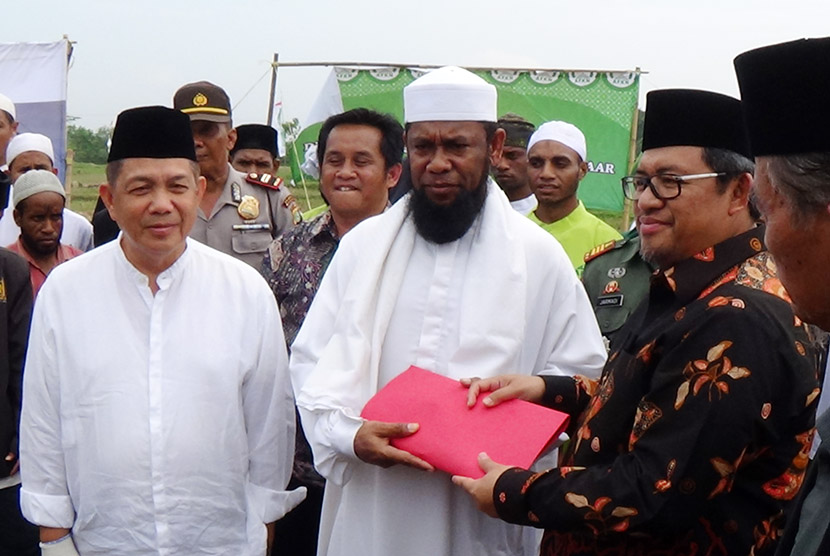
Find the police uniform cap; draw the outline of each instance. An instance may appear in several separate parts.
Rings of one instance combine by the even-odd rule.
[[[237,151],[243,149],[260,149],[269,152],[274,158],[278,158],[277,147],[277,143],[278,135],[276,130],[271,126],[260,124],[245,124],[237,127],[237,139],[233,149],[231,151],[232,156]]]
[[[231,123],[231,104],[228,94],[220,87],[205,80],[187,84],[179,88],[174,95],[174,108],[183,112],[189,116],[191,120],[201,120],[222,123]]]
[[[732,97],[708,91],[685,89],[663,89],[649,92],[647,96],[643,135],[642,150],[673,146],[693,146],[726,149],[746,156],[751,156],[747,137],[744,128],[740,101]]]
[[[196,162],[196,156],[189,118],[180,111],[160,106],[150,106],[128,109],[118,115],[113,133],[108,162],[131,158],[185,158]]]
[[[830,37],[792,41],[751,50],[736,57],[734,63],[742,99],[744,118],[754,156],[781,155],[830,151],[830,105],[827,100],[830,89]]]

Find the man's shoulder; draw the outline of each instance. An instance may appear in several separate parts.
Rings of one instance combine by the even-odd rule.
[[[58,283],[65,284],[72,282],[78,285],[89,285],[97,288],[99,283],[108,283],[116,280],[109,268],[113,264],[118,255],[117,250],[121,248],[117,239],[87,252],[82,252],[57,266],[52,270],[38,295],[39,298],[43,296],[44,291],[48,288],[50,283]],[[62,285],[62,290],[71,288]],[[69,247],[63,243],[61,247]]]
[[[0,277],[21,276],[28,280],[29,276],[28,263],[23,257],[7,248],[0,247]]]
[[[250,265],[238,259],[195,240],[188,238],[187,247],[194,271],[198,273],[200,281],[231,284],[234,291],[241,291],[253,289],[258,289],[263,285],[267,291],[267,285],[261,274]]]
[[[640,241],[635,229],[633,235],[630,231],[623,235],[621,239],[615,239],[599,244],[586,254],[584,260],[586,264],[586,273],[589,268],[628,261],[638,255]]]

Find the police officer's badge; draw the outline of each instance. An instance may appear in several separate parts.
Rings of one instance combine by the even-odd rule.
[[[192,101],[194,106],[203,106],[207,105],[208,101],[208,99],[202,92],[198,93],[194,96]]]
[[[237,209],[239,215],[245,220],[254,220],[259,216],[260,212],[259,202],[254,196],[246,195],[242,197]]]

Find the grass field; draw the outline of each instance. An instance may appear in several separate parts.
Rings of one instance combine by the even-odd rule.
[[[71,179],[72,185],[69,207],[73,210],[91,218],[98,196],[98,186],[106,181],[104,165],[100,165],[85,163],[74,163]],[[289,188],[298,201],[303,211],[317,207],[323,204],[316,181],[307,181],[304,189],[302,186]],[[590,211],[619,231],[623,223],[623,214],[611,211],[592,210]],[[290,172],[285,166],[280,169],[279,174],[287,184],[291,181]]]

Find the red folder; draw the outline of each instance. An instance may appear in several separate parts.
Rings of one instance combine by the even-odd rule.
[[[467,389],[459,381],[413,366],[387,384],[366,405],[361,413],[364,419],[389,422],[420,423],[420,429],[409,437],[393,439],[392,444],[421,458],[437,468],[452,474],[478,478],[484,475],[476,462],[479,452],[486,452],[495,462],[527,469],[552,440],[556,439],[565,428],[569,418],[567,414],[521,400],[510,400],[488,409],[479,400],[471,409],[466,406]]]

